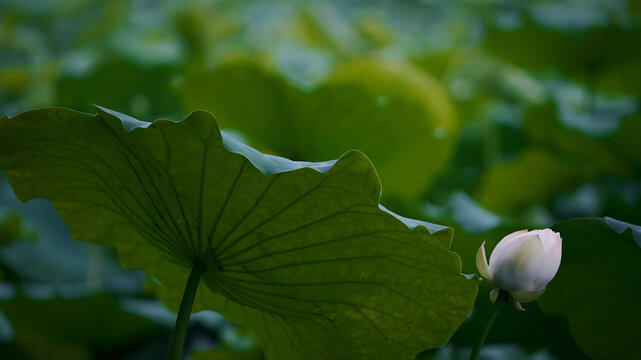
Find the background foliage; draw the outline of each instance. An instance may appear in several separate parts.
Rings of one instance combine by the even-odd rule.
[[[639,112],[640,8],[639,1],[515,2],[329,1],[325,2],[255,1],[31,1],[0,2],[0,115],[12,115],[35,107],[60,106],[91,112],[93,103],[147,120],[163,117],[178,119],[198,108],[212,111],[224,129],[264,152],[301,160],[330,160],[355,147],[365,152],[375,164],[383,183],[383,205],[401,214],[455,227],[453,249],[461,254],[464,273],[474,273],[474,254],[483,240],[492,247],[504,235],[517,229],[546,227],[566,218],[608,216],[633,224],[641,224],[641,120]],[[123,271],[111,249],[71,241],[68,230],[45,200],[19,204],[3,179],[0,190],[0,352],[16,358],[45,358],[62,350],[79,358],[163,358],[174,317],[154,299],[154,279],[134,271]],[[607,358],[591,346],[596,335],[575,330],[583,317],[560,300],[583,301],[597,290],[560,293],[559,284],[572,281],[573,265],[596,271],[610,263],[620,264],[618,252],[624,252],[631,269],[638,268],[641,256],[631,230],[618,235],[602,220],[584,220],[590,223],[560,223],[565,240],[563,267],[539,303],[528,304],[526,313],[506,312],[499,316],[485,353],[489,358]],[[195,359],[262,358],[251,333],[234,327],[215,313],[203,312],[195,316],[187,344]],[[489,306],[482,283],[475,310],[445,348],[421,354],[421,358],[465,359]],[[602,232],[601,240],[621,242],[606,247],[614,255],[592,259],[572,254],[573,245],[587,236],[595,242],[595,232]],[[89,334],[99,331],[105,313],[127,331],[100,339],[78,336],[77,327]],[[641,285],[624,272],[610,272],[603,282],[632,281],[618,290],[628,295]],[[39,353],[24,342],[25,331],[52,351]],[[67,313],[69,331],[56,318],[39,314]],[[604,245],[594,243],[593,255]],[[616,315],[617,320],[631,315],[627,312]],[[596,229],[586,236],[584,228]]]

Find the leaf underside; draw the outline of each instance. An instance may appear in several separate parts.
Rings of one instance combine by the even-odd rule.
[[[0,119],[0,169],[6,170],[14,191],[21,201],[39,197],[49,199],[70,227],[74,239],[116,246],[124,266],[146,270],[162,283],[162,297],[171,304],[177,305],[191,267],[199,263],[205,270],[194,308],[216,310],[237,324],[251,328],[256,333],[269,359],[411,359],[422,350],[443,345],[469,313],[476,295],[476,283],[460,275],[460,258],[449,250],[452,230],[435,225],[402,218],[379,206],[380,182],[371,162],[359,151],[349,151],[338,160],[320,163],[297,162],[260,153],[221,132],[212,114],[198,110],[179,122],[160,119],[148,124],[97,106],[95,115],[59,108],[40,109]]]

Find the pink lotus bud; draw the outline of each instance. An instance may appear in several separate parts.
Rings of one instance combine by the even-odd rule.
[[[476,260],[477,267],[482,277],[486,279],[495,287],[490,294],[491,301],[495,302],[501,288],[510,294],[510,301],[518,310],[525,310],[521,307],[520,302],[526,303],[537,299],[545,290],[546,286],[555,276],[560,265],[562,250],[562,239],[560,234],[548,229],[529,231],[525,230],[517,231],[504,237],[496,246],[490,256],[489,265],[488,265],[483,242],[477,253]]]

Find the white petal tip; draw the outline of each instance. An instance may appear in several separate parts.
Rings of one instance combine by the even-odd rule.
[[[485,250],[484,246],[486,242],[483,242],[477,252],[476,259],[476,265],[481,277],[491,282],[492,278],[490,273]]]
[[[521,311],[525,311],[525,308],[522,307],[519,301],[517,301],[514,297],[510,295],[509,297],[509,301],[512,306],[517,310]]]

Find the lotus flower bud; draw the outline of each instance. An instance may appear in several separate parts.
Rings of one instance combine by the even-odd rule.
[[[492,252],[488,263],[483,242],[477,253],[476,260],[477,267],[482,277],[488,280],[494,288],[490,294],[490,301],[495,302],[501,288],[509,293],[509,300],[516,309],[523,310],[521,302],[526,303],[537,299],[545,290],[546,286],[555,276],[560,265],[562,250],[562,239],[560,234],[548,229],[530,231],[524,230],[515,232],[504,237],[497,245]]]

